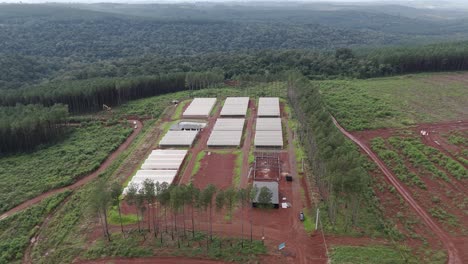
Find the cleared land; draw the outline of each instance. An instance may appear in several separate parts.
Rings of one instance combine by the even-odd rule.
[[[330,110],[340,124],[350,131],[388,127],[401,127],[420,123],[437,122],[451,120],[465,119],[468,115],[468,73],[441,73],[439,74],[423,74],[409,75],[387,78],[380,78],[364,80],[341,81],[324,81],[314,82],[319,87]]]

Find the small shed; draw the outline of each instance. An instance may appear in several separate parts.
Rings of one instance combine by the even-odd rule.
[[[257,187],[258,191],[255,198],[253,200],[252,205],[253,207],[257,207],[258,203],[258,199],[260,194],[260,190],[264,187],[267,187],[272,193],[272,197],[271,201],[274,208],[279,208],[279,186],[278,182],[274,181],[254,181],[253,184],[254,188]]]

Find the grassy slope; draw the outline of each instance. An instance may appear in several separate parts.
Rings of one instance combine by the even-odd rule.
[[[318,84],[331,111],[342,125],[349,130],[359,130],[386,127],[400,127],[417,123],[432,122],[457,119],[467,115],[466,106],[468,99],[468,86],[459,80],[462,75],[458,73],[442,73],[440,74],[425,74],[407,75],[388,78],[379,78],[364,80],[355,80],[345,81],[339,80],[314,82]]]
[[[119,125],[109,127],[97,123],[74,129],[66,139],[54,145],[50,146],[28,153],[21,154],[0,158],[0,212],[3,212],[26,200],[36,196],[51,189],[70,184],[79,177],[97,169],[102,161],[125,140],[127,135],[131,132],[130,128]]]

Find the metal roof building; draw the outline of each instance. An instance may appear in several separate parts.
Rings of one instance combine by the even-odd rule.
[[[179,131],[173,130],[169,130],[159,143],[160,148],[161,147],[178,147],[176,146],[190,147],[193,143],[199,131],[193,131],[185,130]]]
[[[253,200],[252,204],[255,208],[258,204],[258,200],[260,193],[261,188],[264,187],[268,188],[271,192],[272,193],[272,197],[271,201],[274,207],[275,208],[279,208],[279,186],[278,182],[274,181],[253,181],[253,186],[258,188],[258,193],[257,191],[256,196]]]
[[[213,130],[220,131],[236,131],[240,130],[242,131],[244,127],[245,119],[243,118],[218,118],[214,126]]]
[[[172,125],[170,128],[171,131],[179,131],[186,130],[193,131],[197,131],[201,130],[206,127],[206,122],[195,122],[181,121],[177,123]]]
[[[239,146],[241,141],[242,135],[242,130],[231,131],[219,130],[213,130],[208,140],[207,145],[210,147],[235,147]]]
[[[281,118],[257,118],[256,121],[256,131],[282,131],[282,127]]]
[[[208,117],[216,102],[216,98],[194,98],[190,104],[184,112],[182,116],[186,118],[204,118]]]
[[[220,115],[223,116],[245,116],[248,108],[249,101],[249,97],[227,97],[225,101],[222,109]]]
[[[283,137],[281,129],[280,131],[256,131],[254,142],[255,147],[283,147]]]
[[[259,97],[258,116],[261,117],[279,117],[280,115],[280,111],[279,98],[277,97],[261,97],[260,99]]]

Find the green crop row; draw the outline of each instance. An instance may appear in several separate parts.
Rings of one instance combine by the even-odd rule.
[[[415,185],[423,189],[427,189],[424,183],[419,177],[419,176],[409,171],[405,164],[403,160],[398,153],[388,149],[385,144],[385,139],[378,137],[373,139],[372,138],[371,147],[384,162],[395,174],[400,180],[411,185]]]
[[[432,176],[440,178],[450,183],[450,178],[442,171],[437,168],[426,155],[423,151],[420,150],[422,144],[415,139],[411,138],[392,137],[387,140],[392,146],[402,151],[403,154],[408,158],[412,165],[416,168],[422,168],[430,172]]]

